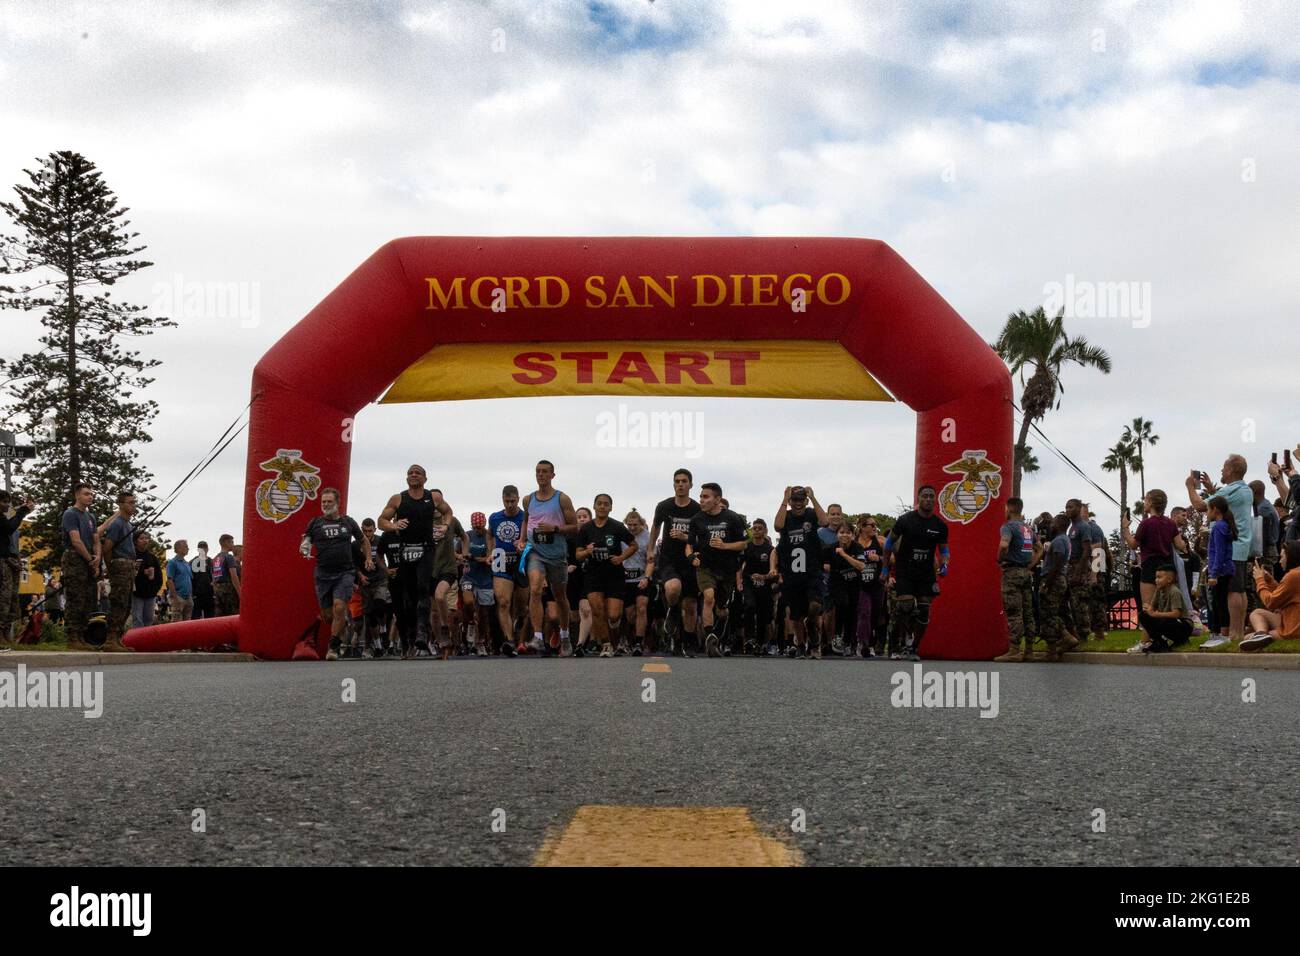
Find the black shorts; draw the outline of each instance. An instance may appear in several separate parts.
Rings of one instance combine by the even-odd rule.
[[[582,576],[582,591],[584,596],[594,593],[602,593],[605,597],[621,600],[625,586],[625,575],[621,566],[609,564],[608,562],[593,562],[587,564]]]
[[[634,606],[640,597],[644,597],[648,600],[653,600],[656,592],[656,583],[652,580],[648,581],[647,585],[643,590],[639,585],[639,579],[625,579],[623,594],[624,604]]]
[[[1248,565],[1247,561],[1241,561],[1233,560],[1234,572],[1227,589],[1229,593],[1246,593],[1247,589]]]
[[[674,564],[668,564],[656,569],[656,578],[661,585],[674,578],[681,580],[681,599],[698,597],[698,589],[696,579],[695,569],[687,564],[684,568]]]
[[[448,571],[434,576],[432,586],[436,587],[437,583],[441,582],[445,582],[451,585],[457,585],[459,574],[454,571]]]
[[[1148,584],[1154,584],[1156,571],[1162,564],[1172,564],[1172,557],[1168,556],[1160,556],[1156,555],[1148,558],[1141,563],[1140,568],[1140,582]]]
[[[820,604],[820,580],[814,576],[791,577],[787,576],[781,587],[781,594],[785,605],[788,609],[792,618],[797,621],[808,616],[811,603],[816,602]]]

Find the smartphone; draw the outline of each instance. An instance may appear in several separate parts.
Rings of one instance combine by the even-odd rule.
[[[1284,467],[1289,471],[1292,467],[1291,449],[1285,449],[1283,454],[1284,456]]]
[[[1271,463],[1277,466],[1278,462],[1278,456],[1275,451],[1271,456]]]

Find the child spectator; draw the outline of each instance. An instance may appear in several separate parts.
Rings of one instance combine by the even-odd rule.
[[[1208,580],[1210,602],[1209,613],[1209,628],[1212,636],[1202,647],[1215,647],[1229,642],[1230,619],[1228,609],[1228,597],[1234,570],[1232,555],[1232,545],[1237,537],[1235,518],[1226,498],[1215,496],[1207,504],[1211,523],[1206,572]]]
[[[1188,609],[1175,581],[1175,574],[1172,564],[1165,564],[1156,570],[1155,588],[1151,601],[1143,605],[1139,620],[1149,637],[1146,652],[1164,652],[1186,643],[1191,636],[1192,628]]]

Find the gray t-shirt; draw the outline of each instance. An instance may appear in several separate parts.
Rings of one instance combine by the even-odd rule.
[[[110,522],[105,530],[105,537],[114,543],[110,559],[126,559],[135,560],[137,556],[134,544],[134,530],[130,523],[120,515],[116,515]]]
[[[95,549],[95,541],[96,523],[88,511],[83,511],[74,507],[70,507],[62,514],[61,525],[63,544],[66,549],[72,548],[70,533],[76,531],[79,535],[81,542],[89,553],[93,553]]]

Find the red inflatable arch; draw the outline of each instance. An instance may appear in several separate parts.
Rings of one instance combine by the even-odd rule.
[[[914,483],[939,487],[941,512],[950,524],[951,565],[922,647],[926,657],[987,660],[1007,646],[995,557],[1011,451],[1011,381],[1004,363],[937,293],[886,244],[873,240],[818,238],[512,238],[421,237],[385,244],[265,354],[254,370],[245,491],[243,598],[240,615],[130,630],[125,642],[138,650],[171,650],[231,643],[264,659],[286,659],[316,616],[310,563],[297,558],[297,546],[322,486],[338,486],[347,502],[352,416],[389,389],[385,401],[581,393],[825,397],[900,400],[918,412]],[[472,393],[455,391],[466,380],[475,383]],[[439,462],[428,461],[434,483]],[[799,476],[772,476],[778,484]]]

